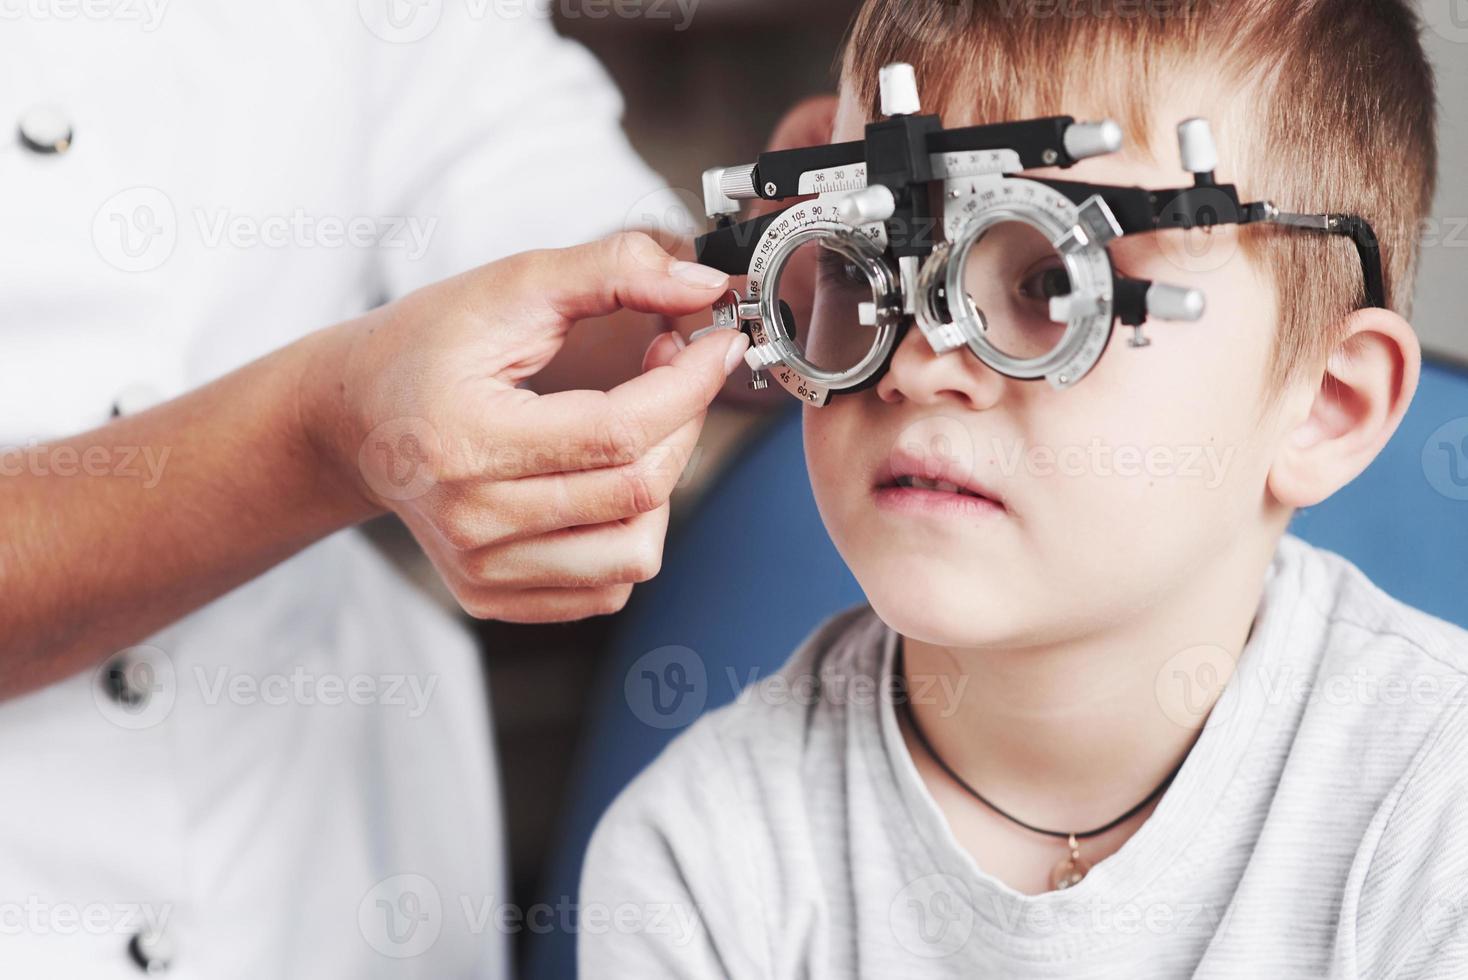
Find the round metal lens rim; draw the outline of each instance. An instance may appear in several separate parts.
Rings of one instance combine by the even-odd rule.
[[[1070,250],[1054,246],[1075,225],[1044,208],[1010,201],[978,211],[960,231],[948,260],[945,278],[949,315],[961,331],[967,346],[980,360],[1003,375],[1021,379],[1049,377],[1068,365],[1091,332],[1108,327],[1111,317],[1111,300],[1105,283],[1096,282],[1092,270],[1098,252],[1109,272],[1110,258],[1104,247],[1091,243]],[[983,314],[974,305],[965,288],[964,275],[969,254],[981,237],[996,225],[1008,222],[1021,222],[1041,232],[1063,260],[1074,294],[1093,297],[1098,312],[1068,318],[1066,331],[1053,349],[1043,356],[1017,359],[989,342],[979,324]]]
[[[840,225],[824,223],[816,227],[807,226],[782,239],[771,255],[759,301],[760,313],[769,342],[786,366],[808,380],[834,391],[849,389],[861,385],[882,369],[897,332],[897,323],[890,317],[882,324],[882,311],[901,307],[896,278],[871,239]],[[878,313],[878,325],[873,327],[874,341],[866,355],[851,368],[843,371],[824,370],[807,359],[786,332],[779,308],[779,285],[787,262],[799,247],[813,241],[837,252],[857,265],[867,278]]]

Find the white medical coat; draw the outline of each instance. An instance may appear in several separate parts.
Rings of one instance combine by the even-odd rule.
[[[37,128],[36,111],[73,129],[65,153],[41,154],[7,132],[0,154],[0,446],[19,447],[81,431],[204,383],[292,340],[420,285],[516,251],[591,239],[654,213],[658,180],[630,149],[620,129],[621,101],[586,51],[557,37],[534,3],[257,0],[0,0],[0,127]],[[324,541],[97,669],[0,705],[0,977],[78,980],[140,976],[139,958],[184,978],[503,977],[508,969],[501,826],[482,672],[468,634],[391,570],[354,531]]]

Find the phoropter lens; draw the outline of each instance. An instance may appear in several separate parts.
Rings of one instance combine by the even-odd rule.
[[[969,248],[963,271],[964,302],[976,316],[986,340],[1001,353],[1022,360],[1044,357],[1059,346],[1068,324],[1051,319],[1052,299],[1068,297],[1072,289],[1064,261],[1039,229],[1023,221],[1001,221],[986,229]]]
[[[893,338],[900,303],[893,275],[882,257],[880,247],[870,240],[844,229],[798,235],[770,261],[775,273],[766,284],[781,308],[779,339],[787,346],[786,363],[814,381],[838,390],[857,385],[879,367]]]

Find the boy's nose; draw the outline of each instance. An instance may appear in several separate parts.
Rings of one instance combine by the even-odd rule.
[[[957,401],[965,408],[976,410],[990,408],[1001,398],[1007,379],[983,363],[964,347],[937,356],[919,329],[914,327],[909,329],[893,355],[888,371],[877,384],[876,392],[883,401],[894,404],[908,401],[918,404],[936,404]]]

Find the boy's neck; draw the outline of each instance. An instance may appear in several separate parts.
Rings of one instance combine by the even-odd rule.
[[[1192,746],[1250,634],[1274,542],[1267,547],[1242,545],[1200,566],[1197,575],[1155,603],[1142,615],[1110,631],[1059,644],[1013,649],[956,649],[903,638],[906,675],[912,680],[913,711],[933,747],[955,771],[993,803],[1026,822],[1058,830],[1084,830],[1108,822],[1140,802],[1176,768]],[[1184,716],[1179,685],[1192,684]]]

